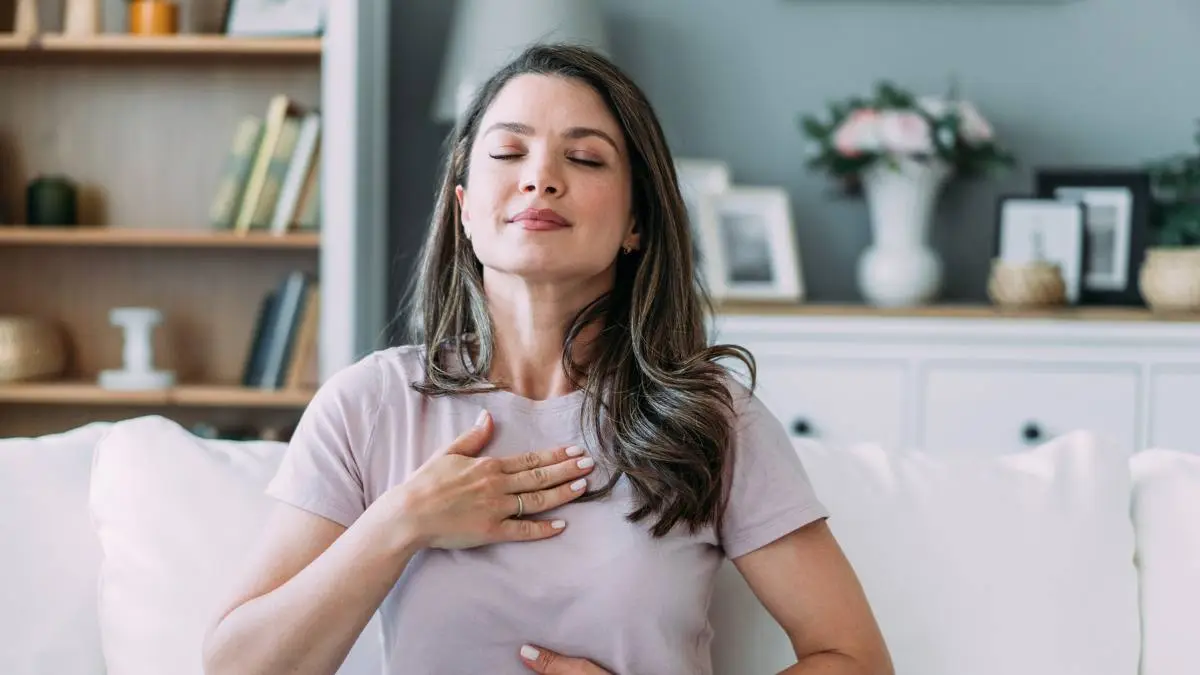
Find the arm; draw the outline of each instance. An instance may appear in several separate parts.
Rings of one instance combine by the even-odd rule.
[[[799,661],[780,675],[805,675],[810,673],[826,675],[893,675],[893,665],[882,636],[857,577],[824,520],[819,520],[732,561],[753,592],[788,635]]]
[[[396,520],[388,512],[392,507],[388,499],[379,499],[348,529],[331,521],[286,504],[277,505],[264,531],[265,537],[246,579],[242,581],[206,636],[204,651],[205,672],[214,675],[225,673],[333,673],[339,667],[375,611],[399,577],[415,550],[412,537],[398,528]]]

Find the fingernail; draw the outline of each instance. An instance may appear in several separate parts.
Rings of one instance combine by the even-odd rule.
[[[487,410],[481,410],[481,411],[475,422],[475,426],[480,427],[484,425],[488,418],[489,414]]]
[[[551,522],[552,528],[558,530],[564,529],[566,525],[566,520],[555,520]]]
[[[577,457],[583,454],[584,450],[577,446],[571,446],[566,449],[566,454],[570,457]]]
[[[594,461],[591,457],[586,457],[577,461],[577,466],[581,469],[585,469],[590,468],[594,465]]]
[[[520,652],[521,656],[526,659],[531,661],[535,661],[540,657],[540,652],[532,646],[525,645],[521,647]]]
[[[587,483],[586,479],[579,479],[571,484],[569,488],[573,491],[578,491],[582,490],[586,487]]]

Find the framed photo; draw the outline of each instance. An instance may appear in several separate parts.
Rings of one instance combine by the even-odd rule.
[[[1078,303],[1083,289],[1083,269],[1086,258],[1085,209],[1081,203],[1019,196],[1003,196],[998,200],[996,238],[996,257],[1011,263],[1051,262],[1058,265],[1063,276],[1067,301],[1070,305]]]
[[[719,194],[708,197],[713,218],[701,221],[700,247],[710,291],[715,301],[738,300],[800,301],[805,298],[801,264],[793,226],[790,198],[784,188],[734,186]]]
[[[327,0],[230,0],[226,6],[223,29],[225,34],[233,36],[285,36],[308,37],[321,35],[324,31]]]
[[[1134,305],[1142,303],[1137,281],[1137,273],[1149,239],[1151,198],[1151,182],[1148,172],[1138,170],[1104,169],[1056,169],[1040,169],[1036,175],[1036,192],[1038,197],[1080,204],[1085,209],[1085,229],[1086,239],[1081,302],[1087,304]]]
[[[712,211],[707,208],[706,199],[728,190],[731,185],[731,170],[725,162],[713,159],[687,158],[675,159],[676,172],[681,192],[692,225],[694,237],[700,237],[701,221],[712,217]]]

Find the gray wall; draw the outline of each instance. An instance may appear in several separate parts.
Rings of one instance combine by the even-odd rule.
[[[609,16],[615,59],[637,79],[654,102],[676,155],[718,157],[730,162],[737,183],[786,185],[792,197],[810,298],[820,301],[857,301],[853,264],[869,237],[863,204],[831,198],[826,180],[803,167],[804,141],[795,122],[802,111],[820,110],[829,99],[866,91],[882,76],[921,92],[940,93],[953,75],[1018,155],[1022,165],[1010,175],[980,183],[953,185],[944,197],[934,240],[947,265],[946,300],[982,300],[993,237],[993,205],[997,194],[1029,191],[1032,167],[1041,164],[1123,164],[1188,149],[1200,105],[1200,5],[1191,0],[1087,0],[1051,5],[984,4],[970,0],[958,4],[895,0],[864,3],[835,0],[602,0]],[[394,15],[394,228],[397,251],[407,252],[418,239],[429,210],[443,128],[428,122],[428,111],[450,17],[450,2],[428,0],[396,4]]]

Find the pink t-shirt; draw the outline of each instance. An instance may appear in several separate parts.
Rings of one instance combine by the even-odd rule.
[[[567,519],[564,533],[544,541],[500,544],[465,550],[423,550],[415,556],[380,608],[388,672],[395,675],[527,675],[517,656],[522,644],[538,644],[565,654],[588,658],[619,675],[706,675],[711,673],[708,609],[715,573],[724,558],[737,558],[826,515],[782,426],[746,388],[730,380],[740,411],[730,503],[721,526],[690,534],[683,525],[663,539],[651,538],[648,522],[632,524],[623,517],[633,509],[628,485],[620,481],[609,499],[565,506],[535,517]],[[502,456],[583,442],[578,420],[582,392],[539,402],[504,391],[455,397],[424,397],[409,386],[423,379],[419,348],[397,347],[374,352],[326,381],[304,414],[268,494],[349,527],[377,497],[403,481],[431,455],[472,425],[483,407],[494,417],[494,436],[482,455]],[[598,466],[588,478],[597,486],[606,478]]]

